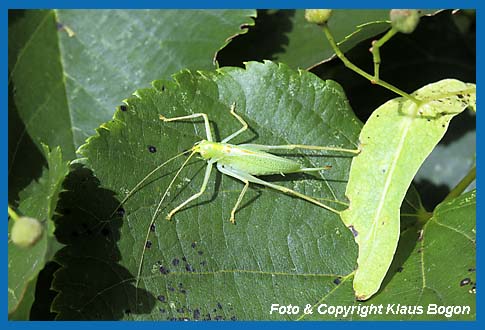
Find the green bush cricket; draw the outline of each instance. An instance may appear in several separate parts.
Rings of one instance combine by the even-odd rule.
[[[298,162],[269,153],[273,150],[290,150],[299,149],[343,152],[353,154],[358,154],[360,150],[294,144],[288,145],[275,145],[243,144],[235,145],[228,142],[248,129],[248,124],[235,111],[236,104],[232,103],[230,113],[241,123],[242,127],[219,142],[214,141],[207,114],[203,113],[195,113],[190,115],[171,118],[160,115],[160,119],[165,122],[184,121],[196,118],[202,118],[205,126],[206,139],[196,142],[193,147],[169,159],[146,175],[127,195],[120,204],[121,205],[154,173],[173,160],[185,154],[190,154],[175,174],[164,193],[152,217],[145,241],[147,241],[150,233],[150,229],[154,223],[164,200],[175,181],[189,161],[195,154],[199,154],[207,163],[204,178],[199,191],[187,199],[168,213],[165,219],[169,220],[186,205],[200,197],[205,192],[214,164],[221,173],[242,181],[244,186],[231,211],[230,218],[231,223],[235,223],[235,214],[248,188],[250,183],[262,185],[305,200],[330,211],[339,214],[337,210],[311,197],[288,188],[265,181],[255,176],[268,175],[282,175],[294,173],[316,172],[329,169],[329,166],[319,167],[305,167]],[[137,286],[139,281],[143,259],[142,254],[137,277]]]
[[[198,198],[205,192],[214,163],[219,171],[224,174],[240,180],[245,184],[231,212],[230,221],[235,224],[235,213],[243,198],[250,183],[256,183],[308,201],[312,203],[335,213],[340,212],[320,202],[313,198],[282,186],[270,183],[256,177],[257,176],[278,174],[283,175],[291,173],[315,172],[329,169],[329,166],[319,167],[305,167],[299,162],[269,153],[273,150],[287,150],[302,149],[344,152],[354,154],[360,153],[358,149],[345,149],[341,148],[293,144],[276,146],[253,144],[245,144],[235,145],[228,142],[248,129],[248,124],[234,111],[237,104],[233,103],[230,112],[242,125],[240,129],[225,138],[220,142],[214,142],[207,114],[203,113],[197,113],[185,116],[170,118],[160,115],[160,119],[165,122],[182,121],[203,117],[207,139],[196,142],[193,147],[171,158],[146,175],[127,195],[120,204],[124,203],[132,194],[137,189],[154,173],[171,161],[185,154],[190,153],[173,178],[162,197],[153,217],[155,218],[169,190],[189,160],[197,153],[208,162],[200,191],[190,197],[167,214],[166,219],[171,220],[172,216],[192,201]]]

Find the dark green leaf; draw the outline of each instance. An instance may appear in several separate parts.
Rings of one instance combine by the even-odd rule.
[[[321,28],[316,24],[307,22],[304,16],[305,10],[268,10],[260,12],[255,27],[251,28],[248,34],[237,38],[234,43],[221,52],[221,63],[236,65],[245,61],[252,60],[274,59],[285,63],[294,68],[310,68],[328,60],[335,54],[326,39]],[[389,16],[389,10],[354,10],[342,9],[333,11],[328,23],[335,37],[336,41],[340,43],[341,49],[345,52],[351,49],[359,43],[390,29]],[[426,15],[434,14],[436,10],[424,10],[421,14]],[[373,60],[369,52],[369,61]],[[367,48],[371,47],[370,42]]]
[[[108,225],[118,245],[88,236],[65,249],[58,259],[65,267],[57,272],[54,287],[61,292],[54,304],[60,319],[111,319],[115,318],[138,319],[203,318],[244,319],[283,319],[279,314],[268,315],[272,303],[298,301],[314,302],[334,289],[336,277],[349,275],[355,268],[356,250],[352,235],[335,214],[306,202],[269,189],[251,186],[236,216],[237,225],[229,223],[230,212],[243,185],[231,178],[213,172],[206,194],[175,215],[172,222],[166,222],[164,215],[200,188],[205,162],[192,160],[174,186],[156,221],[154,232],[149,232],[150,221],[162,194],[183,160],[179,160],[167,166],[150,178],[123,206],[125,215],[121,225],[119,219]],[[284,65],[248,63],[247,69],[224,68],[217,71],[196,73],[185,71],[176,75],[174,81],[156,81],[155,88],[138,90],[136,96],[127,100],[128,110],[116,112],[114,120],[102,126],[81,150],[103,187],[116,193],[119,201],[149,172],[164,161],[204,138],[205,132],[201,121],[164,123],[158,117],[160,113],[168,117],[199,112],[207,113],[218,140],[239,129],[241,124],[228,113],[232,102],[238,103],[236,110],[249,124],[252,130],[235,139],[235,144],[249,141],[271,145],[297,143],[355,148],[360,125],[354,116],[339,85],[332,81],[323,81],[308,72],[294,72]],[[277,176],[266,178],[315,197],[343,200],[351,157],[328,153],[311,153],[298,154],[300,160],[310,166],[332,165],[331,169],[319,175],[297,175]],[[117,205],[105,197],[89,209],[101,220],[107,219]],[[72,281],[83,284],[82,295],[71,285]],[[110,192],[95,188],[99,196],[110,196]],[[144,250],[147,232],[151,247]],[[136,276],[144,254],[140,277]]]
[[[254,10],[194,11],[152,10],[148,11],[64,10],[47,11],[29,10],[18,15],[11,25],[8,38],[12,42],[9,65],[14,101],[28,133],[38,146],[42,142],[52,147],[61,145],[65,159],[75,159],[75,149],[83,143],[88,136],[94,134],[94,128],[111,118],[119,101],[141,86],[148,86],[149,82],[157,78],[165,77],[183,68],[206,69],[214,67],[214,59],[216,52],[226,45],[233,36],[246,31],[239,26],[253,24]]]
[[[60,246],[54,235],[55,226],[52,220],[57,203],[62,183],[68,172],[68,167],[67,163],[63,161],[60,149],[56,148],[50,151],[48,147],[44,146],[44,151],[48,164],[48,168],[44,170],[42,175],[38,182],[31,183],[20,195],[20,201],[18,209],[19,214],[25,216],[35,218],[42,222],[44,226],[44,231],[41,239],[34,246],[27,248],[22,248],[15,245],[9,239],[8,250],[8,256],[9,260],[8,269],[8,289],[9,313],[15,312],[24,297],[26,290],[29,285],[35,287],[35,284],[29,284],[34,280],[47,261],[49,261]],[[33,289],[28,293],[32,303]],[[10,228],[14,220],[9,220],[9,226]],[[25,310],[29,308],[23,305],[21,308]]]
[[[361,319],[372,320],[474,320],[476,316],[476,240],[475,226],[476,220],[476,190],[438,206],[429,220],[422,226],[418,223],[402,230],[397,251],[383,285],[379,293],[367,301],[356,303],[354,312],[347,315],[339,315],[338,319],[357,320]],[[323,304],[352,306],[353,289],[349,279],[330,295],[324,297],[316,306]],[[418,217],[423,211],[413,192],[409,197]],[[301,317],[305,319],[337,319],[331,315],[314,314]],[[381,313],[369,313],[370,306],[382,306]],[[441,314],[433,313],[437,305],[442,310]],[[367,308],[360,311],[356,310],[359,306]],[[445,315],[454,309],[456,313]]]

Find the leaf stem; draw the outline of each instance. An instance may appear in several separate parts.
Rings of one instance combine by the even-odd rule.
[[[11,218],[15,221],[16,221],[20,218],[18,214],[9,206],[8,207],[8,214],[10,217]]]
[[[396,31],[392,26],[391,28],[381,39],[374,41],[373,41],[371,49],[370,49],[373,56],[374,66],[374,79],[373,83],[375,83],[379,81],[379,70],[381,61],[380,54],[380,48],[397,33],[397,29]]]
[[[359,68],[347,59],[336,43],[332,34],[326,24],[322,25],[325,34],[332,48],[336,54],[343,62],[345,66],[360,75],[367,79],[372,83],[379,85],[392,91],[401,96],[410,100],[418,105],[420,104],[420,101],[409,94],[386,82],[382,80],[375,80],[375,77],[371,75]],[[388,40],[384,40],[384,42]]]
[[[473,166],[467,174],[450,192],[445,198],[443,201],[448,201],[457,197],[462,194],[465,189],[476,179],[476,166]]]

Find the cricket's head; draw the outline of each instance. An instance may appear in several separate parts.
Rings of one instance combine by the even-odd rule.
[[[202,140],[196,143],[195,143],[193,147],[192,146],[192,151],[197,152],[206,160],[213,158],[219,158],[222,153],[223,146],[219,142],[215,142],[204,140]]]

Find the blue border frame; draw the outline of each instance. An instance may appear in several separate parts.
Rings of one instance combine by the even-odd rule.
[[[197,1],[193,0],[181,0],[171,3],[165,3],[161,1],[139,0],[130,2],[86,0],[82,2],[72,2],[64,0],[38,1],[27,0],[11,1],[5,0],[0,3],[2,22],[0,32],[4,44],[2,73],[4,77],[8,77],[8,9],[17,8],[316,8],[324,6],[332,8],[385,8],[391,5],[396,8],[477,8],[477,34],[481,35],[483,27],[481,20],[481,7],[483,2],[479,0],[473,1],[468,0],[458,1],[442,0],[412,1],[395,1],[391,4],[387,1],[337,1],[333,0],[321,1],[308,0],[260,1],[248,0],[242,3],[216,0]],[[310,329],[319,329],[323,326],[330,326],[334,328],[402,328],[412,327],[420,329],[425,328],[485,328],[482,315],[477,312],[477,321],[463,322],[442,321],[438,322],[401,322],[393,321],[389,322],[363,321],[322,323],[318,322],[298,322],[300,323],[278,321],[254,322],[172,322],[156,323],[157,326],[168,326],[183,329],[194,326],[206,328],[219,328],[227,326],[238,328],[254,328],[263,326],[269,329],[275,329],[299,327]],[[5,295],[1,302],[4,317],[0,322],[5,328],[14,327],[18,328],[33,327],[38,328],[63,327],[78,328],[87,326],[106,329],[106,327],[127,328],[148,328],[156,324],[152,322],[17,322],[7,322],[7,300]],[[8,80],[4,78],[1,83],[3,93],[1,94],[2,102],[1,120],[2,126],[0,143],[3,159],[1,164],[4,181],[1,190],[1,196],[4,201],[8,200],[7,170],[8,128],[8,115],[7,111],[8,93]],[[477,60],[477,81],[479,95],[478,99],[480,104],[481,79],[483,68],[481,62]],[[480,111],[477,115],[477,140],[481,141],[483,121]],[[483,43],[478,36],[477,41],[477,58],[483,58]],[[484,310],[483,299],[479,289],[477,296],[477,311]],[[1,254],[3,265],[7,265],[7,246],[5,241]],[[481,197],[480,192],[477,197],[477,215],[483,214],[481,203]],[[477,170],[481,172],[481,151],[477,149]],[[8,287],[6,266],[1,274],[2,282]],[[477,250],[477,264],[479,264],[483,251]],[[478,233],[482,233],[482,226],[479,220],[476,225]],[[481,271],[477,272],[478,282],[482,283],[483,277]],[[3,233],[7,232],[7,221],[3,221]],[[481,180],[477,179],[477,187],[481,186]]]

